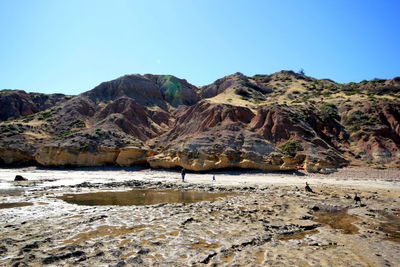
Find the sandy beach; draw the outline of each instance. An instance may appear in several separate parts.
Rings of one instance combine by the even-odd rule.
[[[275,173],[235,170],[204,173],[188,173],[185,182],[180,181],[180,171],[158,170],[131,168],[52,169],[28,168],[0,168],[0,266],[64,266],[68,265],[91,266],[310,266],[400,266],[400,252],[400,169],[376,169],[346,168],[329,175],[298,173]],[[125,192],[134,189],[175,191],[188,192],[218,193],[223,195],[215,199],[197,202],[171,203],[126,206],[89,204],[88,200],[80,205],[69,203],[67,199],[74,199],[74,194],[84,194],[89,197],[98,195],[92,193],[102,192],[103,199],[115,197],[112,192]],[[22,182],[13,182],[15,175],[22,175],[30,180]],[[313,192],[304,191],[305,182],[309,183]],[[361,197],[361,203],[354,203],[355,192]],[[63,200],[58,197],[68,194]],[[214,174],[217,181],[211,181]]]

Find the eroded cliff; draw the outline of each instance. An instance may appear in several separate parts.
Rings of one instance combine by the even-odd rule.
[[[184,167],[189,170],[198,171],[226,168],[241,168],[267,170],[302,170],[325,173],[349,164],[394,167],[400,167],[400,79],[364,81],[360,83],[338,84],[330,80],[319,80],[289,71],[282,71],[269,75],[256,75],[251,78],[239,73],[224,77],[209,85],[199,88],[190,84],[185,80],[168,75],[128,75],[102,84],[87,92],[71,98],[58,95],[37,100],[39,107],[34,107],[33,100],[23,93],[18,93],[21,105],[16,105],[10,112],[2,111],[3,118],[14,119],[0,123],[0,165],[37,164],[48,166],[99,166],[110,165],[127,166],[146,164],[156,168]],[[2,91],[0,100],[4,102],[10,91]]]

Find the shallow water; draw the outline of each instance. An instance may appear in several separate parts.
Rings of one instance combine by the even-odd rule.
[[[342,229],[344,234],[357,234],[359,231],[358,227],[352,223],[358,221],[358,218],[355,216],[347,213],[347,209],[342,209],[344,210],[326,211],[321,211],[315,212],[315,217],[313,220],[320,223],[327,225],[334,229]]]
[[[33,205],[33,203],[27,202],[13,202],[11,203],[0,203],[0,209],[16,208],[19,207],[29,206]]]
[[[381,212],[384,217],[384,222],[383,222],[377,226],[374,227],[375,230],[381,231],[385,233],[386,235],[386,240],[394,241],[395,242],[400,243],[400,212],[399,210],[393,214],[389,214],[385,212]]]
[[[59,198],[71,204],[91,206],[114,205],[122,206],[141,205],[150,205],[164,203],[192,203],[202,201],[214,201],[222,197],[225,197],[234,193],[212,193],[201,191],[168,190],[130,190],[132,191],[116,192],[101,192],[77,194],[66,194],[57,198]]]

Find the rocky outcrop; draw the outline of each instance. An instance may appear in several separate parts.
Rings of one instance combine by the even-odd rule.
[[[381,101],[372,103],[364,100],[358,107],[346,108],[341,106],[342,123],[350,134],[349,140],[351,144],[350,151],[358,158],[366,162],[380,164],[393,163],[398,164],[400,160],[400,103]]]
[[[0,93],[0,121],[3,121],[13,119],[17,119],[21,117],[30,115],[44,110],[60,104],[68,99],[68,96],[61,94],[49,94],[51,95],[36,93],[27,93],[22,90],[2,90]]]
[[[189,83],[184,79],[180,79],[174,76],[170,75],[155,75],[147,74],[143,76],[155,82],[160,89],[163,95],[163,99],[173,106],[176,107],[180,105],[192,105],[198,102],[199,98],[197,93],[198,89],[194,86]]]
[[[243,153],[222,153],[218,154],[182,152],[166,152],[148,158],[147,160],[151,167],[158,168],[167,168],[182,167],[188,170],[197,171],[207,171],[215,169],[238,168],[250,169],[269,170],[273,171],[284,170],[296,170],[297,166],[289,167],[283,166],[282,154],[276,153],[271,153],[264,157]]]
[[[137,103],[135,100],[126,97],[122,97],[110,103],[96,113],[94,117],[94,121],[103,128],[107,128],[105,124],[114,124],[125,133],[138,138],[143,141],[153,138],[164,132],[170,122],[170,115],[161,109],[150,109]]]
[[[232,75],[227,76],[217,80],[213,83],[209,85],[200,88],[200,94],[202,98],[210,98],[222,93],[229,89],[235,90],[240,94],[241,89],[243,93],[251,94],[247,90],[253,91],[263,94],[267,94],[273,92],[272,87],[265,83],[269,81],[269,78],[259,79],[257,80],[251,79],[239,72]]]
[[[231,168],[246,168],[266,170],[294,170],[297,166],[288,167],[283,165],[282,154],[278,153],[274,146],[259,134],[247,130],[246,127],[251,121],[254,116],[253,112],[247,108],[223,104],[213,104],[206,102],[200,102],[197,104],[179,111],[179,117],[170,131],[159,138],[159,147],[162,147],[163,151],[155,156],[147,158],[150,166],[167,168],[176,167],[183,167],[189,170],[200,171],[205,171],[214,169]]]
[[[35,160],[41,165],[46,166],[97,166],[114,165],[119,153],[119,149],[103,148],[99,147],[94,151],[84,151],[80,148],[72,147],[67,148],[51,147],[41,147],[35,156]]]
[[[196,103],[198,99],[196,88],[185,80],[182,80],[170,75],[141,75],[136,74],[132,75],[127,75],[111,81],[104,83],[81,95],[87,97],[96,103],[112,101],[122,97],[128,97],[133,99],[138,103],[145,106],[158,106],[166,110],[168,109],[168,104],[174,106],[183,105],[190,105]]]
[[[113,148],[98,147],[94,150],[83,150],[82,148],[72,147],[43,147],[35,154],[34,159],[38,164],[45,166],[71,166],[75,167],[88,166],[104,166],[108,165],[129,166],[140,165],[147,164],[147,156],[153,155],[151,151],[135,147]]]
[[[115,163],[120,166],[126,166],[143,165],[148,163],[147,160],[147,156],[149,156],[153,155],[153,151],[146,150],[135,147],[127,147],[119,150],[119,153],[117,158],[116,159]]]
[[[319,126],[320,119],[317,113],[309,109],[302,109],[298,110],[284,106],[275,105],[271,106],[262,107],[250,123],[251,130],[261,135],[267,140],[278,145],[290,140],[296,140],[303,149],[290,157],[283,158],[285,162],[284,166],[292,167],[304,164],[304,168],[314,172],[324,172],[328,169],[345,166],[348,162],[340,153],[335,146],[331,145],[333,143],[328,136],[334,136],[336,128],[325,128],[327,131],[334,129],[332,132],[321,134],[322,132]],[[329,142],[324,141],[328,138]]]
[[[0,165],[22,165],[31,164],[35,162],[34,157],[25,151],[21,150],[6,148],[0,148]]]

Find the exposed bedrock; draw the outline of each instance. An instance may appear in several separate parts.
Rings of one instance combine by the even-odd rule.
[[[36,153],[35,158],[38,164],[45,166],[104,166],[108,165],[131,166],[145,164],[147,163],[146,157],[153,152],[134,147],[118,148],[104,148],[100,147],[89,151],[84,151],[80,148],[72,147],[43,147]]]
[[[79,148],[71,147],[65,147],[61,148],[55,147],[44,147],[39,149],[35,156],[35,160],[40,164],[46,166],[99,166],[110,165],[114,164],[117,158],[119,153],[119,149],[103,148],[99,148],[95,151],[83,151]]]
[[[6,148],[0,148],[0,165],[20,165],[36,163],[35,162],[34,156],[30,155],[25,151],[18,150]]]

